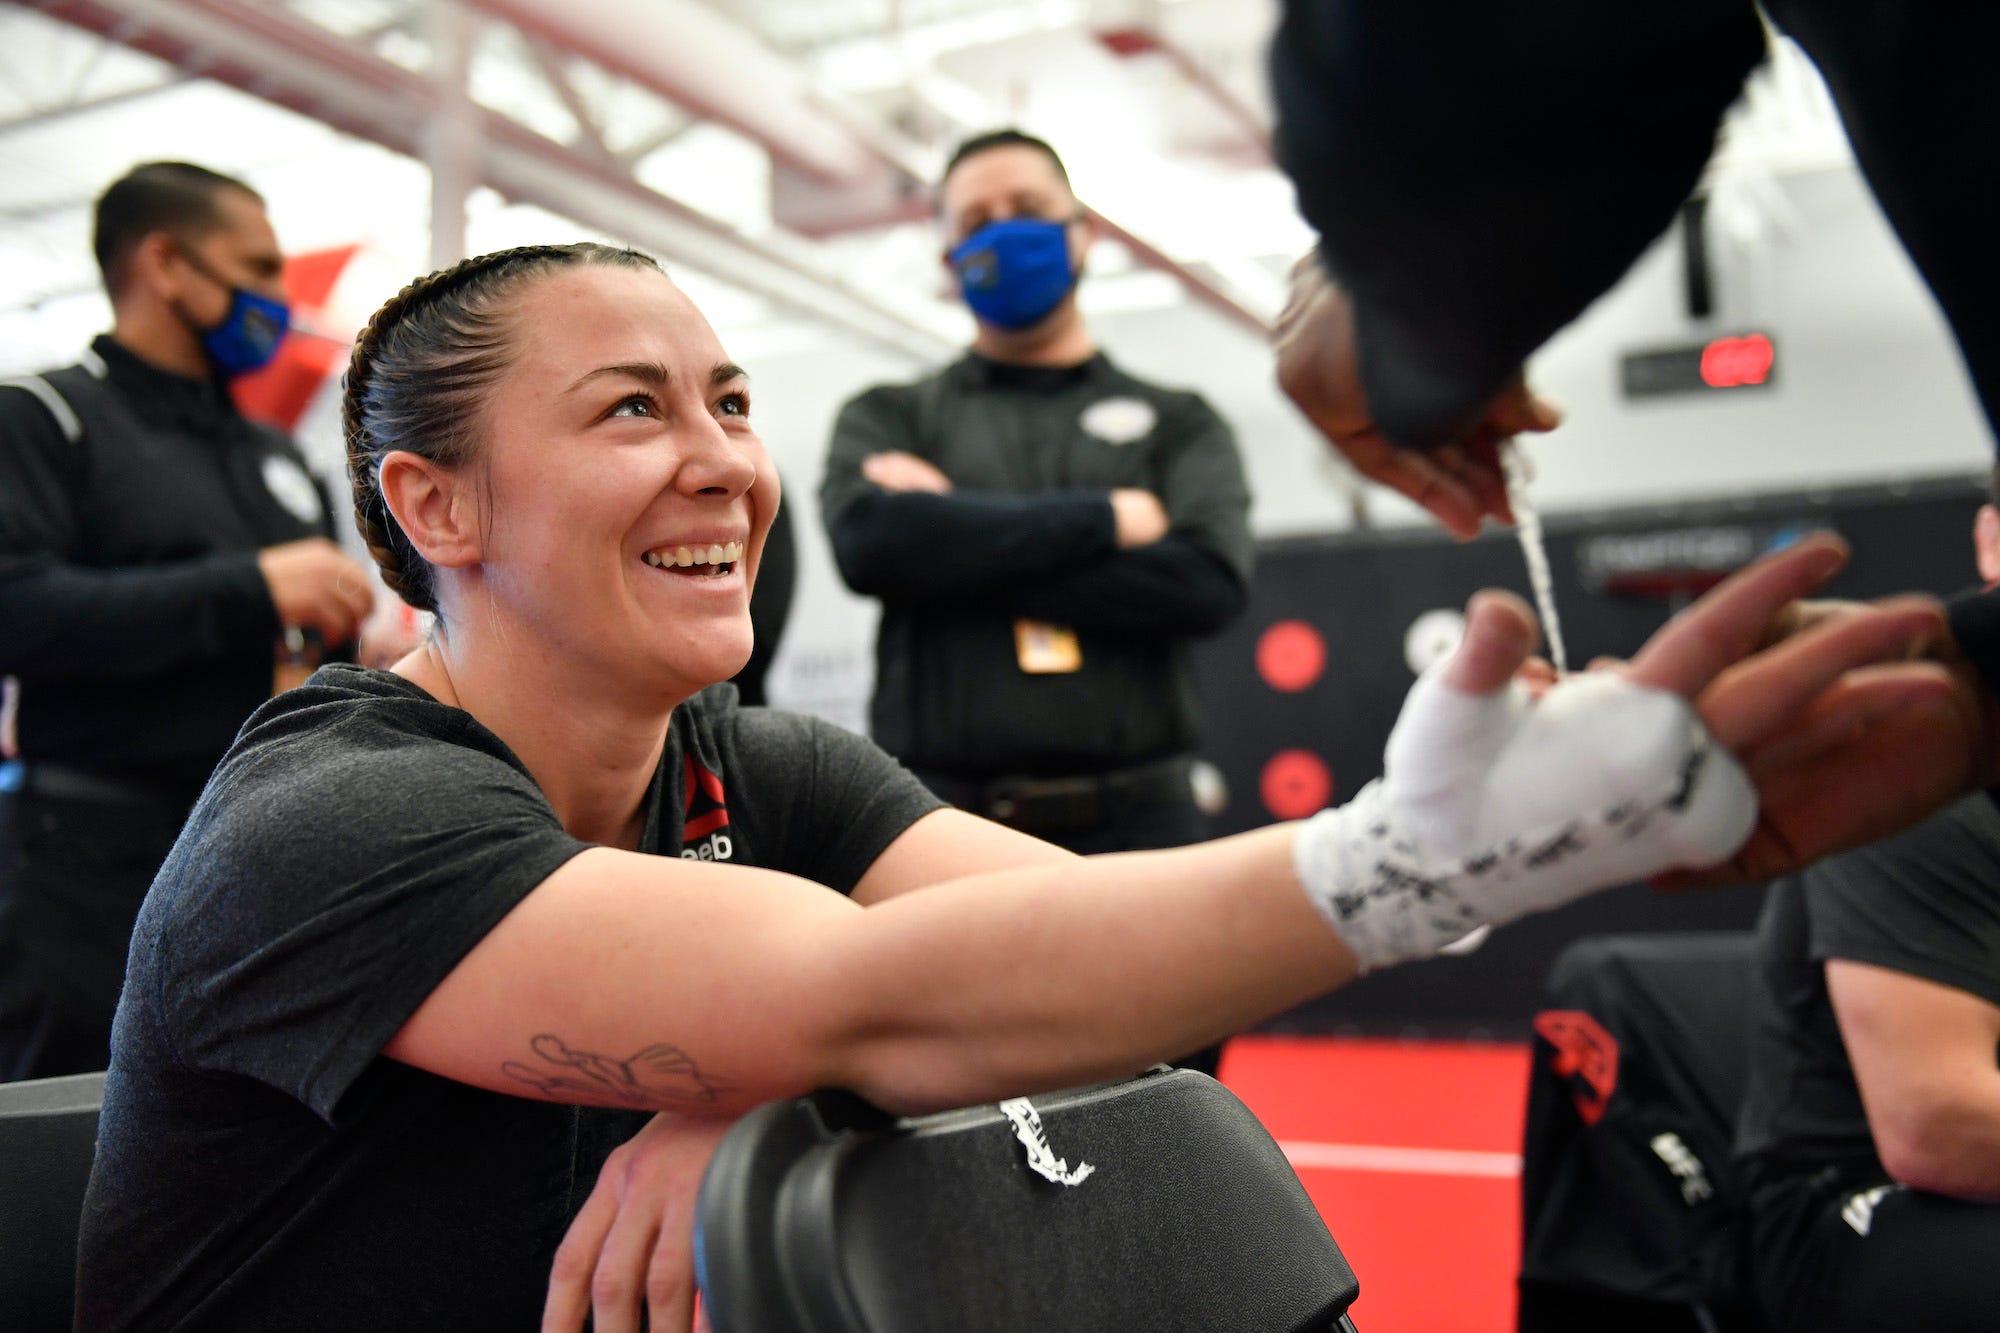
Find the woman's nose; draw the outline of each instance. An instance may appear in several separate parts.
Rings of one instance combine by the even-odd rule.
[[[757,446],[753,440],[731,432],[709,418],[709,426],[695,444],[679,473],[682,491],[691,494],[714,494],[734,497],[748,492],[757,478]]]

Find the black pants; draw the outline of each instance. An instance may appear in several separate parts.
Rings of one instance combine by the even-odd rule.
[[[137,911],[160,865],[178,835],[189,806],[173,800],[94,801],[17,793],[0,793],[0,1082],[103,1070],[108,1065],[110,1029],[124,974],[128,946]]]
[[[1973,1203],[1888,1185],[1882,1180],[1828,1180],[1763,1191],[1753,1207],[1753,1264],[1760,1303],[1778,1333],[1876,1333],[1890,1329],[1921,1329],[1928,1333],[1971,1333],[2000,1326],[1992,1286],[1992,1266],[2000,1255],[2000,1204]]]

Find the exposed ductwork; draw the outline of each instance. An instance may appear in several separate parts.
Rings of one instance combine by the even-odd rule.
[[[919,361],[937,360],[956,348],[958,325],[931,302],[898,302],[853,289],[816,267],[810,258],[782,242],[749,238],[637,181],[618,166],[575,151],[479,106],[467,107],[471,177],[506,194],[612,234],[791,308],[826,320]],[[38,7],[54,17],[421,160],[440,95],[430,80],[276,7],[243,0],[47,0]]]
[[[854,185],[879,168],[862,146],[819,107],[801,70],[749,30],[690,0],[628,0],[621,4],[579,4],[572,0],[467,0],[474,7],[504,19],[527,34],[576,53],[655,92],[699,116],[729,126],[765,146],[773,156],[826,182]]]

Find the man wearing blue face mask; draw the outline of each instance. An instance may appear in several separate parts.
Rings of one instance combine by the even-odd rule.
[[[938,192],[947,267],[978,324],[969,354],[921,382],[873,387],[843,407],[835,430],[820,498],[835,554],[847,583],[883,602],[871,718],[874,738],[951,802],[1082,853],[1174,846],[1206,836],[1189,784],[1198,727],[1186,654],[1192,639],[1222,627],[1242,610],[1251,561],[1247,489],[1232,432],[1200,397],[1137,380],[1100,353],[1078,308],[1076,287],[1095,233],[1050,145],[1011,129],[970,138],[951,157]]]
[[[334,648],[351,640],[373,601],[369,576],[334,545],[324,496],[290,439],[237,413],[227,381],[269,362],[287,328],[281,252],[260,198],[243,183],[187,163],[148,163],[110,186],[96,205],[94,245],[115,319],[74,367],[0,381],[0,675],[16,680],[16,752],[0,763],[0,1081],[102,1069],[136,907],[201,787],[242,721],[275,688],[281,652],[311,636]]]

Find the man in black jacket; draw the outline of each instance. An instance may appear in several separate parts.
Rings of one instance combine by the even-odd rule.
[[[1289,0],[1271,58],[1281,157],[1321,238],[1316,258],[1301,263],[1279,331],[1279,382],[1360,472],[1415,499],[1458,535],[1471,536],[1486,515],[1510,519],[1496,446],[1514,433],[1552,428],[1557,414],[1524,386],[1526,357],[1612,285],[1664,227],[1700,177],[1721,116],[1765,51],[1764,27],[1752,0],[1697,0],[1623,5],[1567,0],[1462,5],[1441,1]],[[1989,233],[2000,170],[2000,128],[1984,90],[1984,60],[2000,35],[2000,10],[1928,0],[1889,5],[1852,0],[1769,0],[1763,8],[1803,46],[1825,75],[1870,185],[1950,321],[1990,421],[2000,412],[2000,331],[1990,311],[2000,267]],[[2000,781],[2000,599],[1974,596],[1950,604],[1951,635],[1934,652],[1954,676],[1956,709],[1890,713],[1849,735],[1778,746],[1757,773],[1768,826],[1725,873],[1759,879],[1902,827],[1959,792]]]
[[[15,753],[0,768],[0,1080],[102,1069],[136,909],[209,773],[246,716],[320,649],[349,642],[373,601],[369,576],[333,544],[326,499],[289,438],[238,414],[226,380],[268,362],[286,328],[282,255],[259,196],[240,182],[186,163],[142,165],[108,188],[97,204],[94,244],[115,319],[75,367],[0,382],[0,675],[17,681]]]
[[[832,547],[848,584],[883,601],[871,717],[874,739],[947,800],[1083,854],[1186,845],[1207,836],[1190,780],[1198,723],[1188,646],[1241,612],[1252,559],[1247,488],[1231,430],[1197,394],[1160,388],[1121,371],[1095,346],[1077,305],[1076,284],[1094,232],[1049,144],[1010,129],[966,140],[946,167],[938,202],[949,245],[945,258],[979,324],[970,352],[925,381],[872,388],[844,406],[836,425],[821,496]],[[1216,1048],[1185,1062],[1213,1073]]]

